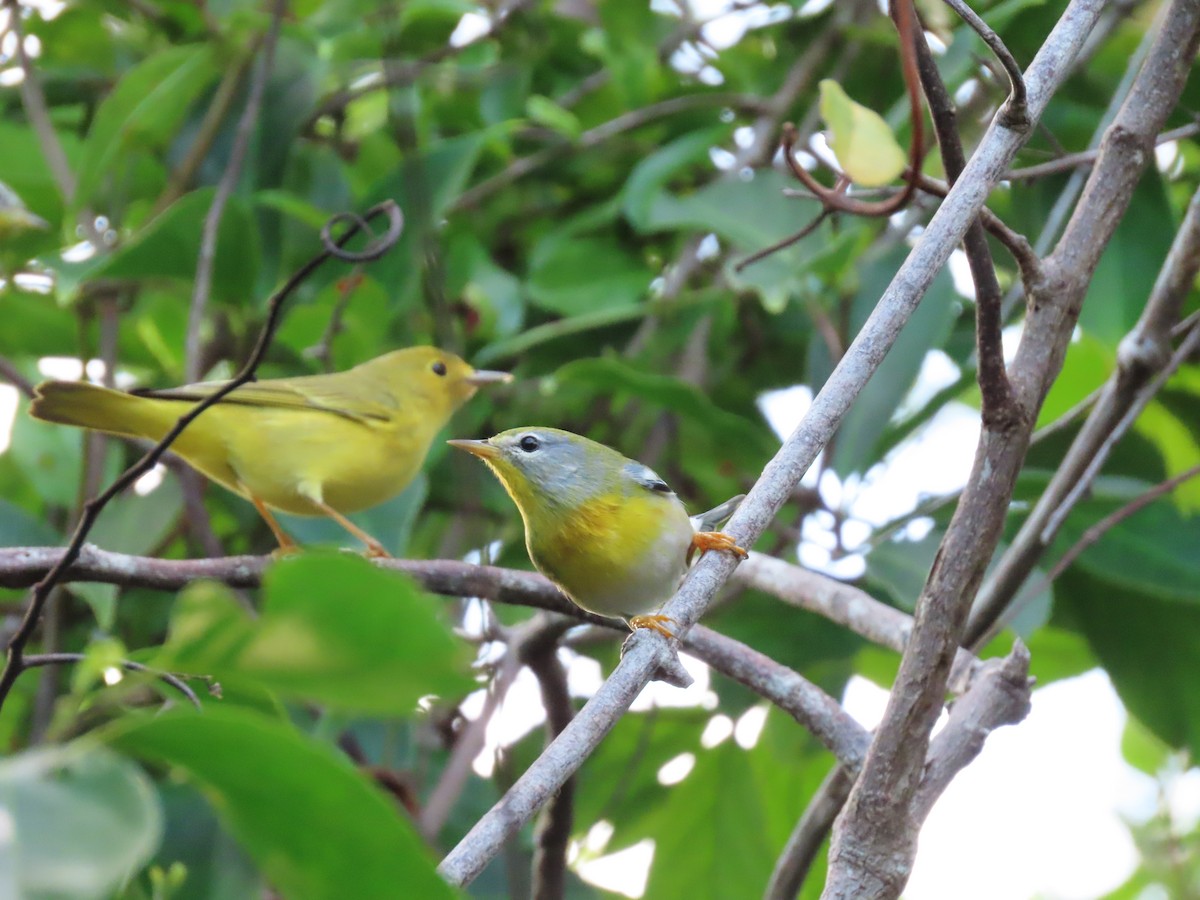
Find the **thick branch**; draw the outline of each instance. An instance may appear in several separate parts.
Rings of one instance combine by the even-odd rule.
[[[935,561],[917,608],[915,627],[882,723],[834,837],[826,898],[896,897],[902,889],[911,869],[917,830],[917,793],[922,783],[929,734],[941,708],[950,664],[970,604],[997,541],[1038,409],[1058,371],[1092,273],[1132,194],[1133,188],[1152,153],[1153,140],[1178,99],[1190,66],[1200,13],[1194,2],[1175,2],[1127,100],[1105,139],[1105,146],[1080,203],[1031,300],[1022,343],[1011,371],[1013,387],[1023,414],[1021,421],[1007,428],[984,427],[970,479]],[[1079,47],[1102,5],[1088,0],[1072,2],[1031,69],[1031,74],[1058,40],[1066,40]]]
[[[769,464],[725,529],[744,545],[752,544],[791,496],[800,479],[838,427],[849,407],[882,361],[936,275],[959,242],[1024,139],[1024,135],[993,122],[960,178],[853,342],[816,397],[804,419]],[[592,751],[659,667],[659,656],[670,651],[660,637],[640,632],[613,674],[560,737],[443,861],[441,871],[452,882],[463,885],[473,879],[499,850],[508,836],[515,832]],[[1039,116],[1103,4],[1098,0],[1075,0],[1027,73],[1030,115]],[[736,566],[728,554],[709,554],[695,566],[681,589],[663,610],[686,633]]]
[[[1117,367],[1102,389],[1094,407],[1044,492],[982,588],[964,639],[969,646],[983,646],[1004,623],[1009,606],[1038,560],[1053,541],[1073,504],[1068,498],[1082,496],[1104,464],[1112,447],[1126,432],[1188,351],[1171,353],[1171,328],[1178,322],[1182,308],[1200,268],[1200,188],[1194,194],[1139,321],[1119,345]],[[1105,147],[1110,157],[1114,151],[1106,139]]]

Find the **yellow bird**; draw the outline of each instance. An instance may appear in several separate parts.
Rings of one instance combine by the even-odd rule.
[[[344,372],[258,381],[239,386],[191,423],[170,448],[203,475],[251,501],[271,529],[285,553],[297,547],[271,514],[271,508],[299,515],[331,517],[366,545],[369,557],[388,557],[385,547],[346,518],[347,514],[378,504],[403,490],[418,473],[437,433],[481,385],[512,380],[508,373],[476,370],[454,354],[429,347],[416,347],[388,353]],[[35,418],[130,437],[159,441],[192,406],[222,387],[223,382],[206,382],[170,389],[127,393],[83,382],[51,381],[39,385],[29,413]]]
[[[671,637],[664,625],[670,617],[654,614],[675,592],[695,551],[724,550],[745,558],[748,554],[726,533],[698,530],[677,496],[654,471],[610,448],[570,432],[544,427],[527,427],[506,431],[486,440],[450,440],[451,445],[481,458],[500,480],[523,516],[528,554],[537,568],[555,583],[579,607],[601,616],[626,618],[631,628],[650,628]],[[740,500],[739,496],[697,519],[706,527],[728,517]]]

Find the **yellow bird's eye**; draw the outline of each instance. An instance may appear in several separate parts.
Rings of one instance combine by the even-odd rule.
[[[447,368],[444,362],[440,361],[433,362],[432,371],[439,376],[445,376],[447,373]]]
[[[531,434],[527,434],[521,438],[519,445],[520,449],[526,453],[532,453],[539,449],[541,443],[536,436]]]

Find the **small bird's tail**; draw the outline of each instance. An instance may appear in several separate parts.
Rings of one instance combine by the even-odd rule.
[[[117,435],[158,439],[173,425],[179,413],[163,408],[165,404],[146,398],[84,382],[74,381],[49,381],[38,385],[30,410],[32,417],[45,421],[82,427]]]

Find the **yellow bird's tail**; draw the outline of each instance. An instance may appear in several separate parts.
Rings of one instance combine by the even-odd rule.
[[[122,436],[160,439],[184,411],[183,404],[176,405],[84,382],[72,381],[50,381],[39,384],[29,412],[33,417],[45,421],[82,427]]]

